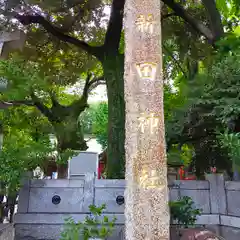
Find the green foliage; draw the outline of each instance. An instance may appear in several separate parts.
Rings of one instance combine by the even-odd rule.
[[[193,147],[186,144],[183,144],[179,150],[179,145],[172,145],[170,149],[168,151],[167,155],[168,163],[173,164],[181,164],[188,167],[191,162],[193,157],[194,151]]]
[[[75,151],[71,149],[65,149],[65,150],[58,153],[57,161],[56,159],[57,164],[66,164],[68,160],[75,156],[77,156],[79,152],[77,151]]]
[[[218,138],[221,146],[228,149],[228,154],[234,165],[240,168],[240,133],[230,133],[226,131],[227,132],[222,133],[218,133]]]
[[[239,51],[235,51],[233,55],[223,57],[212,66],[205,76],[205,84],[203,88],[203,93],[201,97],[196,103],[207,106],[212,108],[214,110],[206,112],[206,116],[213,115],[218,120],[223,123],[227,125],[229,121],[234,120],[239,116],[240,112],[240,101],[239,97],[240,81],[239,83],[240,71],[239,67],[240,61],[240,48]]]
[[[187,196],[185,196],[176,201],[169,202],[170,210],[170,212],[172,220],[176,221],[176,223],[185,228],[187,228],[191,227],[196,223],[197,217],[197,216],[201,215],[202,210],[196,208],[195,209],[193,200],[189,197]]]
[[[30,94],[34,92],[39,98],[46,106],[51,107],[50,93],[54,93],[55,97],[56,97],[60,104],[66,105],[70,104],[79,98],[79,94],[69,94],[67,91],[66,93],[67,87],[71,87],[71,85],[67,85],[67,79],[65,82],[63,76],[61,77],[62,83],[56,84],[53,79],[51,75],[49,76],[47,72],[43,72],[39,63],[27,60],[20,56],[16,54],[7,60],[0,61],[0,76],[8,80],[8,88],[2,93],[1,99],[13,101],[14,100],[31,100]],[[78,76],[78,81],[80,81],[80,73]]]
[[[189,81],[185,86],[178,89],[185,96],[183,105],[173,109],[172,118],[166,121],[166,127],[168,147],[171,151],[171,146],[175,144],[184,144],[191,145],[194,149],[193,164],[199,176],[208,169],[210,165],[214,165],[220,170],[230,170],[232,165],[229,159],[229,148],[219,146],[218,137],[216,131],[217,128],[222,132],[231,125],[234,127],[230,131],[238,131],[238,120],[240,115],[239,82],[240,73],[239,68],[240,60],[239,37],[235,34],[234,38],[227,37],[218,43],[219,48],[219,52],[212,57],[212,64],[205,66],[202,62],[201,69],[193,81]],[[228,48],[226,53],[225,47],[231,48],[231,52]]]
[[[36,125],[26,125],[22,123],[22,119],[20,119],[21,114],[18,113],[26,112],[27,107],[20,109],[23,111],[18,111],[10,109],[1,114],[1,120],[4,125],[4,138],[2,150],[0,153],[0,181],[4,182],[7,186],[12,188],[11,191],[16,191],[19,187],[20,181],[22,177],[25,172],[34,170],[37,166],[41,166],[44,162],[51,154],[53,150],[49,140],[49,136],[43,132],[37,133],[37,124],[41,125],[41,121],[35,121]],[[16,117],[14,118],[8,118],[10,117]]]
[[[165,108],[166,138],[169,150],[175,144],[185,144],[193,146],[196,154],[195,160],[210,162],[210,158],[220,160],[222,155],[216,145],[215,127],[220,127],[230,120],[236,119],[238,114],[238,104],[235,93],[238,88],[234,81],[221,88],[220,100],[217,96],[217,92],[220,88],[216,83],[212,84],[212,78],[222,83],[224,79],[228,79],[228,74],[221,78],[210,76],[208,66],[215,65],[215,53],[221,51],[223,57],[236,52],[232,49],[240,45],[236,40],[236,34],[239,30],[239,0],[216,0],[216,5],[219,11],[227,39],[222,46],[215,44],[216,49],[209,45],[209,41],[203,40],[202,34],[181,18],[176,16],[175,12],[165,3],[162,9],[163,23],[163,49],[164,79],[171,79],[178,90],[174,92],[169,89],[165,89]],[[71,85],[78,81],[79,74],[90,69],[98,68],[99,62],[89,54],[82,51],[78,47],[68,44],[49,34],[37,24],[28,25],[27,43],[22,54],[24,58],[38,64],[40,72],[44,74],[44,85],[39,80],[40,88],[33,75],[34,87],[45,104],[50,105],[49,96],[45,89],[57,92],[58,99],[60,99],[62,86]],[[90,0],[77,2],[73,0],[66,1],[52,0],[40,1],[30,0],[27,5],[21,1],[12,0],[8,2],[8,9],[3,8],[6,1],[0,5],[4,14],[14,7],[18,10],[29,13],[29,9],[36,11],[44,12],[49,22],[63,32],[80,40],[87,40],[90,45],[99,46],[103,43],[106,30],[105,23],[109,20],[103,20],[106,16],[104,9],[111,1],[102,1]],[[203,24],[207,27],[211,25],[210,35],[214,35],[214,25],[210,23],[209,13],[201,1],[175,1],[180,4],[186,13],[193,17],[197,27]],[[93,127],[99,141],[104,148],[107,143],[107,121],[100,116],[101,122]],[[28,83],[22,78],[19,90],[12,95],[15,100],[23,92],[27,92],[21,88],[26,84],[26,90],[28,90]],[[14,21],[8,22],[3,16],[0,20],[3,27],[7,24],[9,28],[19,28],[19,24]],[[198,64],[203,66],[202,76],[192,81],[199,70]],[[222,93],[225,87],[229,94],[226,98]],[[124,42],[122,38],[119,51],[123,51]],[[234,98],[229,97],[234,89],[229,86],[235,86]],[[224,64],[217,69],[218,73],[225,68]],[[182,85],[188,86],[186,92]],[[214,90],[213,98],[209,93]],[[200,164],[204,168],[208,164]],[[210,90],[205,90],[205,84]],[[235,60],[235,66],[239,65]],[[25,93],[24,97],[29,98]]]
[[[98,143],[101,144],[101,145],[104,150],[107,146],[107,133],[108,115],[108,104],[105,102],[101,102],[103,103],[100,103],[95,114],[95,119],[93,127],[93,132],[96,136]]]
[[[105,203],[102,206],[98,207],[91,205],[89,207],[90,213],[91,211],[91,216],[86,216],[85,221],[76,223],[71,216],[70,218],[69,218],[65,220],[64,230],[61,234],[61,240],[79,240],[82,236],[84,240],[88,240],[91,238],[96,238],[105,239],[112,234],[115,225],[116,219],[117,218],[113,218],[111,221],[107,216],[102,216],[103,211],[106,207]]]
[[[89,109],[86,110],[80,118],[81,123],[84,127],[84,133],[87,134],[92,134],[96,137],[97,141],[102,147],[104,150],[107,146],[107,139],[108,111],[108,104],[105,102],[101,102],[96,104],[91,105]]]

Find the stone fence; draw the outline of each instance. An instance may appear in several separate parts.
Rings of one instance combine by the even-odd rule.
[[[88,207],[91,204],[99,205],[106,204],[106,208],[104,215],[117,217],[117,224],[115,234],[109,239],[114,240],[123,239],[124,219],[124,205],[116,200],[118,196],[124,196],[125,180],[96,180],[93,175],[89,174],[86,176],[65,180],[30,180],[26,182],[19,195],[19,200],[18,211],[15,217],[15,230],[16,240],[40,239],[51,240],[59,239],[59,234],[63,225],[65,218],[71,216],[77,221],[82,221],[89,212]],[[211,229],[213,229],[220,235],[229,240],[240,240],[240,182],[231,182],[225,181],[222,175],[206,175],[206,181],[183,181],[175,180],[169,182],[170,196],[170,200],[176,200],[180,197],[185,196],[190,196],[193,200],[198,208],[202,209],[203,213],[197,220],[197,224],[206,226]]]
[[[0,240],[13,240],[14,238],[14,232],[13,225],[11,224],[0,224]]]

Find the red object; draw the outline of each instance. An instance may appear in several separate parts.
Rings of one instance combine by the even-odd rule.
[[[185,178],[183,179],[185,180],[196,180],[196,177],[194,176],[189,176]]]
[[[100,179],[104,177],[102,176],[105,170],[105,169],[107,162],[107,153],[105,149],[103,152],[99,154],[99,158],[98,171],[98,179]]]
[[[196,176],[192,175],[185,177],[185,175],[184,166],[181,166],[178,172],[179,174],[180,180],[196,180]]]
[[[185,173],[183,165],[181,168],[180,166],[179,172],[180,180],[184,180],[184,175]]]
[[[216,173],[217,169],[216,167],[211,167],[211,169],[210,169],[212,173]]]
[[[104,162],[100,161],[99,160],[98,171],[98,179],[101,179],[103,173],[105,168],[105,166]]]

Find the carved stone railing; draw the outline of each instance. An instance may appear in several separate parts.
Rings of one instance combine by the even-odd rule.
[[[118,240],[122,239],[125,220],[124,213],[124,200],[125,180],[96,180],[94,176],[89,175],[78,179],[58,180],[35,180],[27,181],[19,195],[19,199],[18,212],[15,217],[15,225],[17,240],[26,240],[27,236],[39,239],[58,239],[60,230],[64,223],[64,219],[71,216],[77,221],[83,221],[87,214],[89,214],[88,205],[93,204],[99,206],[106,203],[106,208],[103,214],[109,217],[116,216],[117,220],[116,233],[111,240]],[[213,174],[206,176],[206,181],[183,181],[177,180],[173,181],[169,181],[169,190],[170,200],[174,201],[183,196],[188,196],[192,198],[197,208],[202,209],[202,214],[197,220],[197,225],[204,226],[222,236],[226,239],[235,240],[240,240],[240,182],[231,182],[225,181],[222,175]]]

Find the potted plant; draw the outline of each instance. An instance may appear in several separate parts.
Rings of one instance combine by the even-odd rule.
[[[97,207],[94,205],[90,205],[89,208],[91,214],[85,218],[84,222],[80,222],[76,223],[71,217],[66,219],[65,220],[64,230],[61,234],[61,236],[60,240],[77,240],[81,239],[88,240],[104,240],[109,236],[111,235],[114,229],[116,218],[114,218],[111,220],[106,216],[102,216],[103,210],[107,207],[104,203],[101,207]]]

